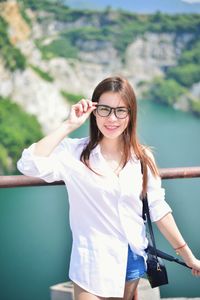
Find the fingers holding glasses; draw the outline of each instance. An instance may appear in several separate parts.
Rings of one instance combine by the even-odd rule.
[[[69,121],[77,126],[79,126],[83,124],[89,116],[92,111],[95,110],[96,106],[97,103],[87,99],[81,99],[79,102],[73,105],[72,105],[70,114],[68,118]]]
[[[79,104],[80,110],[82,112],[87,112],[89,107],[90,107],[90,105],[89,100],[83,99],[82,99]]]
[[[91,100],[86,99],[82,99],[73,107],[75,107],[77,112],[79,112],[80,116],[83,112],[84,113],[88,112],[88,110],[92,109],[92,110],[96,108],[96,104],[97,104],[96,102],[92,102]]]

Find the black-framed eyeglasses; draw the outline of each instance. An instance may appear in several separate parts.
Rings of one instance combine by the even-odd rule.
[[[107,117],[112,113],[112,109],[114,112],[114,116],[115,114],[116,118],[123,119],[127,117],[130,111],[130,109],[125,107],[111,107],[107,105],[103,105],[98,104],[100,105],[96,105],[96,111],[99,116],[103,117]]]

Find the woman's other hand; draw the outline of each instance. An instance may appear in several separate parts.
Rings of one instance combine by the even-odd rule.
[[[187,265],[188,266],[191,268],[192,268],[192,274],[195,276],[200,276],[200,260],[197,259],[194,255],[191,250],[188,246],[189,245],[185,244],[186,245],[179,250],[178,249],[178,253],[183,259]]]
[[[195,276],[200,276],[200,260],[199,260],[195,258],[194,262],[191,264],[192,270],[192,274]]]
[[[187,257],[187,254],[185,255],[182,254],[183,259],[184,258],[185,262],[188,266],[192,268],[192,274],[195,276],[200,276],[200,260],[199,260],[193,255],[194,254],[190,255],[190,257],[186,258],[185,257]]]

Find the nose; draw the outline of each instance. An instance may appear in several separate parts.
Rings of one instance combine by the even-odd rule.
[[[115,112],[113,108],[112,108],[110,113],[108,117],[110,120],[116,120],[117,118],[115,114]]]

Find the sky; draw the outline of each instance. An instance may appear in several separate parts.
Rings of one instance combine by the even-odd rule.
[[[110,6],[115,9],[120,8],[129,11],[139,13],[153,13],[157,11],[173,14],[176,13],[200,13],[200,0],[97,0],[93,1],[77,0],[65,0],[66,4],[67,4],[73,7],[97,9],[102,9],[106,7],[106,6]]]

